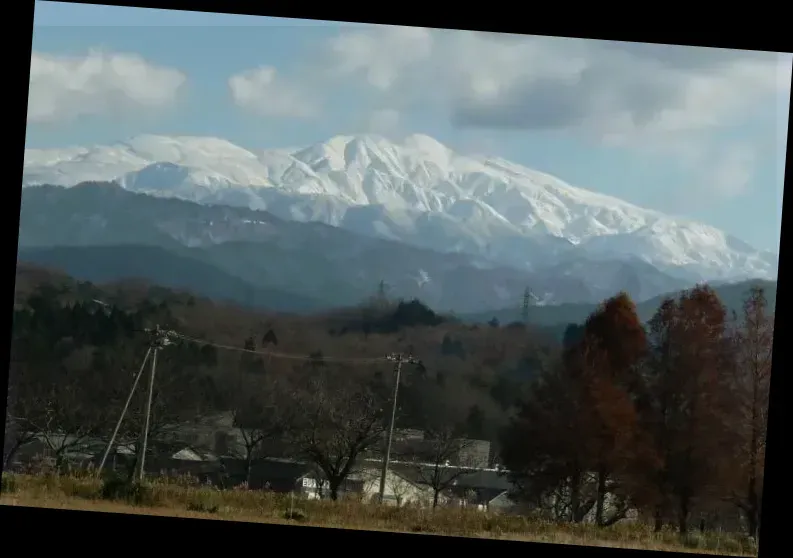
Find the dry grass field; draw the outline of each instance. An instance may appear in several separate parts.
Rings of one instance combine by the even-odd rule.
[[[430,510],[408,507],[382,507],[353,500],[329,501],[304,500],[287,495],[256,491],[219,491],[211,488],[196,486],[187,479],[152,480],[143,490],[126,498],[113,498],[104,492],[101,481],[85,476],[28,475],[4,474],[0,504],[10,505],[82,510],[267,523],[299,523],[313,526],[432,534],[655,550],[682,551],[719,555],[756,556],[756,547],[748,540],[735,535],[720,533],[694,533],[684,540],[671,530],[655,534],[648,526],[640,524],[625,524],[599,529],[590,525],[557,524],[531,518],[492,514],[458,508]]]

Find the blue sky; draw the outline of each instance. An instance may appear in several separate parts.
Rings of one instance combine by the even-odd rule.
[[[703,221],[723,229],[760,248],[778,251],[790,83],[790,56],[751,52],[514,36],[130,8],[36,2],[27,140],[28,148],[110,143],[142,133],[218,136],[250,149],[306,145],[344,133],[376,132],[397,139],[407,133],[426,133],[457,151],[497,155],[556,176],[576,186],[610,194],[636,204]],[[92,62],[95,72],[88,80],[83,72]]]

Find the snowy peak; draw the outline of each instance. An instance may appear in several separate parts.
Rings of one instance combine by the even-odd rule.
[[[515,267],[532,268],[557,265],[577,258],[630,259],[650,263],[666,273],[691,280],[712,279],[775,278],[776,255],[761,252],[709,225],[669,217],[612,197],[572,186],[557,178],[500,158],[460,155],[431,137],[414,133],[397,142],[375,135],[339,135],[321,143],[298,148],[251,151],[219,138],[143,135],[114,145],[42,150],[26,149],[23,185],[48,184],[70,186],[87,181],[116,181],[129,190],[199,202],[265,209],[285,219],[321,222],[441,251],[460,252]]]

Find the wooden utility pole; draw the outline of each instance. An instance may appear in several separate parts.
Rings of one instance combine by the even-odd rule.
[[[389,355],[386,358],[390,361],[395,362],[395,377],[393,397],[392,408],[387,439],[386,450],[384,454],[379,491],[379,502],[383,503],[391,449],[397,404],[398,392],[400,382],[402,363],[420,364],[420,361],[408,355],[398,353]]]

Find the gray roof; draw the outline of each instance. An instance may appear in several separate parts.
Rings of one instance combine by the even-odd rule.
[[[506,476],[506,472],[491,470],[480,470],[469,473],[467,473],[459,477],[456,484],[458,486],[470,488],[482,488],[498,490],[501,492],[512,489],[512,485]]]
[[[311,464],[289,459],[255,459],[252,464],[252,468],[255,472],[268,480],[296,480],[314,471],[314,466]],[[244,467],[244,460],[232,458],[220,458],[225,468],[230,469]]]
[[[482,489],[496,492],[496,495],[514,488],[506,476],[506,472],[489,469],[472,470],[451,466],[440,466],[441,475],[447,478],[454,476],[454,485],[464,489]],[[391,463],[390,468],[396,473],[415,483],[420,483],[434,476],[435,465],[403,462],[396,461]]]

